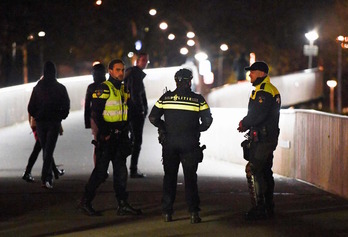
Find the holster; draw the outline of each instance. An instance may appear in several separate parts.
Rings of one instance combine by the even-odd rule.
[[[253,142],[249,139],[244,140],[241,144],[242,149],[243,147],[243,158],[248,161],[249,161],[250,154],[250,150],[251,142]]]

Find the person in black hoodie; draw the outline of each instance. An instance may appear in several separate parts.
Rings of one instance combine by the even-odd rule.
[[[138,162],[142,143],[143,131],[145,120],[148,110],[148,104],[146,96],[145,89],[143,81],[146,75],[143,71],[147,66],[149,58],[148,53],[140,53],[138,57],[136,62],[136,66],[131,67],[126,70],[125,79],[125,84],[130,94],[129,107],[129,115],[130,129],[132,144],[132,150],[130,166],[130,178],[144,178],[146,175],[138,171]]]
[[[92,73],[94,82],[89,85],[88,85],[85,97],[84,117],[85,123],[85,128],[87,129],[91,128],[95,143],[97,140],[98,129],[94,121],[91,117],[92,97],[93,94],[99,85],[101,83],[107,80],[105,76],[106,72],[105,66],[99,63],[93,66],[93,71]],[[94,162],[94,166],[96,163],[96,151],[94,148],[93,158]]]
[[[53,187],[53,180],[52,167],[53,155],[59,133],[62,120],[67,118],[70,108],[70,100],[65,86],[59,83],[56,78],[56,68],[53,62],[48,61],[44,63],[43,77],[33,89],[28,106],[28,112],[35,118],[37,129],[38,137],[43,150],[43,164],[41,176],[42,187],[52,189]]]

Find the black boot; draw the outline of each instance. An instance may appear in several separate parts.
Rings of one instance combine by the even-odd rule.
[[[84,212],[86,215],[91,216],[100,216],[101,214],[99,212],[95,211],[95,210],[92,206],[91,202],[87,201],[88,200],[84,197],[83,197],[78,205],[78,209]]]
[[[64,175],[65,174],[65,170],[63,169],[61,169],[61,170],[56,167],[57,168],[53,170],[55,179],[59,179],[59,177]]]
[[[201,219],[198,212],[192,212],[191,215],[191,221],[190,219],[191,223],[192,224],[200,223],[201,221]]]
[[[117,209],[117,215],[121,216],[126,215],[141,215],[142,213],[141,209],[136,209],[131,206],[125,201],[121,200],[120,202],[119,200],[119,205]]]
[[[172,214],[169,214],[167,213],[163,215],[164,217],[164,222],[171,222],[172,220]]]
[[[26,181],[27,182],[34,182],[34,178],[32,177],[31,173],[25,171],[23,174],[22,179]]]
[[[264,205],[258,205],[254,207],[253,207],[247,212],[245,217],[247,221],[248,220],[258,220],[267,219],[268,216],[267,215],[266,209]]]
[[[146,176],[146,175],[140,172],[136,169],[134,170],[135,169],[131,169],[130,172],[130,178],[145,178]]]

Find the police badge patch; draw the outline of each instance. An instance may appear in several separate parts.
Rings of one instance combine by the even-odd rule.
[[[258,100],[259,103],[263,103],[265,101],[265,97],[261,96],[260,97],[259,95]]]
[[[96,92],[95,92],[97,97],[99,98],[103,93],[103,90],[96,90]]]

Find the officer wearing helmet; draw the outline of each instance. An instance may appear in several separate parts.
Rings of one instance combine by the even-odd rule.
[[[203,150],[205,146],[200,147],[200,133],[207,130],[213,121],[209,107],[202,95],[192,92],[191,88],[192,72],[187,69],[181,69],[175,73],[176,88],[174,91],[168,91],[160,97],[152,109],[149,118],[150,122],[159,129],[159,141],[162,146],[162,151],[164,174],[163,185],[162,210],[165,222],[172,222],[173,206],[176,196],[177,176],[180,163],[182,164],[184,175],[186,201],[191,217],[191,223],[198,223],[202,221],[199,215],[200,207],[200,201],[198,193],[197,178],[197,174],[198,164],[203,160]]]

